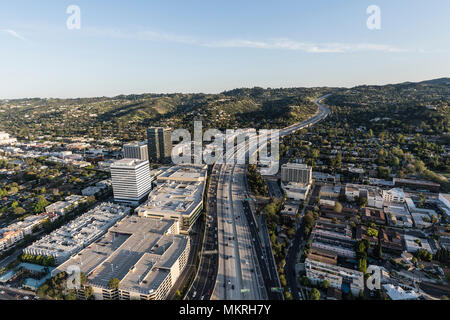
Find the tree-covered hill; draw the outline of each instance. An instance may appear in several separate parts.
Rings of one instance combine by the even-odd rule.
[[[310,100],[333,89],[326,88],[310,88],[270,89],[254,88],[252,89],[237,89],[217,94],[159,94],[123,95],[110,98],[105,97],[72,99],[25,99],[0,101],[0,130],[3,130],[20,139],[32,139],[41,136],[59,137],[82,136],[101,138],[111,137],[123,140],[145,139],[145,129],[150,126],[165,126],[192,129],[194,120],[203,120],[203,126],[221,129],[234,128],[280,128],[307,118],[316,112],[317,108]]]

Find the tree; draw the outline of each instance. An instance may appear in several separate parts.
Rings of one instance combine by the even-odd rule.
[[[303,219],[303,225],[306,233],[310,233],[309,232],[314,225],[315,220],[314,217],[313,213],[311,211],[307,211]]]
[[[286,300],[292,300],[292,295],[289,291],[285,291],[284,294]]]
[[[378,230],[374,228],[369,227],[367,230],[367,235],[371,237],[378,237]]]
[[[311,300],[320,300],[320,291],[318,289],[314,288],[313,288],[311,292]]]
[[[44,196],[40,195],[37,198],[37,202],[34,204],[33,209],[34,213],[41,213],[46,209],[44,208],[50,204],[51,203],[47,201]]]
[[[380,241],[378,243],[376,252],[378,259],[381,259],[382,257],[382,247]]]
[[[336,202],[334,208],[334,212],[337,213],[342,213],[343,207],[341,203],[340,202]]]
[[[107,284],[110,289],[118,289],[120,282],[120,280],[116,278],[111,278],[108,283],[109,284]]]
[[[307,287],[311,285],[311,281],[307,276],[303,275],[300,279],[300,284],[302,284],[302,285]]]
[[[359,206],[363,208],[367,206],[368,204],[368,199],[365,197],[358,197],[358,202]]]
[[[323,282],[323,288],[326,289],[330,287],[330,283],[329,280],[325,279]]]
[[[280,282],[283,287],[286,287],[287,286],[287,282],[285,278],[284,274],[281,274],[279,278],[280,278]]]
[[[88,300],[90,300],[94,297],[93,292],[93,288],[91,286],[88,286],[84,287],[84,292],[85,298]]]
[[[20,207],[16,207],[14,210],[14,214],[19,215],[23,215],[27,212],[26,211],[24,208]]]
[[[363,290],[360,290],[359,293],[359,299],[363,300],[364,298],[364,294]]]
[[[75,292],[73,291],[69,292],[64,298],[66,300],[77,300],[77,296]]]

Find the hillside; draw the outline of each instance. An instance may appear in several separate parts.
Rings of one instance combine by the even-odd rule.
[[[217,94],[150,94],[119,96],[111,98],[106,97],[73,99],[25,99],[4,101],[0,102],[0,130],[6,131],[20,139],[34,138],[46,135],[53,137],[85,136],[97,138],[111,137],[125,140],[144,139],[147,126],[167,126],[192,129],[194,120],[203,120],[203,126],[221,129],[251,127],[256,128],[283,127],[306,118],[315,113],[316,107],[310,100],[330,90],[326,88],[316,88],[270,89],[254,88],[252,89],[237,89]]]

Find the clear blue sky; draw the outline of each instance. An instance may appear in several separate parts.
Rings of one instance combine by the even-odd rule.
[[[217,92],[238,87],[349,86],[364,84],[380,84],[422,80],[450,76],[450,0],[332,0],[298,1],[230,0],[225,1],[205,0],[156,1],[146,0],[76,0],[30,1],[15,0],[0,2],[0,98],[37,97],[79,97],[151,92]],[[368,30],[366,8],[373,3],[381,8],[381,30]],[[81,8],[81,30],[67,30],[67,7],[74,4]]]

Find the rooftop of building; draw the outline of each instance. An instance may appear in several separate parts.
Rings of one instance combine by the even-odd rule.
[[[169,168],[160,174],[157,178],[158,181],[164,181],[168,180],[177,181],[202,181],[206,179],[207,173],[207,166],[203,164],[182,164],[174,166]]]
[[[142,141],[136,141],[127,143],[122,146],[124,147],[136,147],[143,146],[147,145],[148,141],[146,140]]]
[[[308,164],[300,163],[286,163],[281,166],[281,168],[287,168],[304,169],[311,169],[313,168],[307,165]]]
[[[126,169],[132,168],[136,168],[146,163],[148,163],[148,160],[133,159],[129,158],[126,158],[115,161],[111,166],[111,168],[128,168]]]
[[[155,213],[168,213],[176,215],[190,214],[193,209],[202,201],[204,185],[204,182],[185,182],[169,181],[159,185],[151,191],[146,202],[136,209],[137,213],[145,211]]]
[[[147,294],[157,289],[167,276],[172,266],[186,248],[188,241],[187,237],[169,232],[175,221],[167,219],[155,219],[131,216],[124,219],[110,229],[107,234],[89,248],[85,249],[62,265],[56,268],[60,271],[66,270],[70,265],[78,265],[87,276],[87,281],[93,285],[106,288],[110,279],[115,278],[120,280],[119,289]]]
[[[79,217],[35,242],[26,248],[25,251],[29,252],[45,250],[47,254],[56,256],[60,254],[66,254],[80,249],[88,243],[92,242],[96,236],[104,232],[114,223],[130,211],[129,207],[111,203],[102,203]]]
[[[440,187],[440,184],[435,183],[430,181],[421,180],[413,179],[409,179],[395,178],[393,179],[394,183],[399,183],[414,184],[418,184],[430,186]]]

